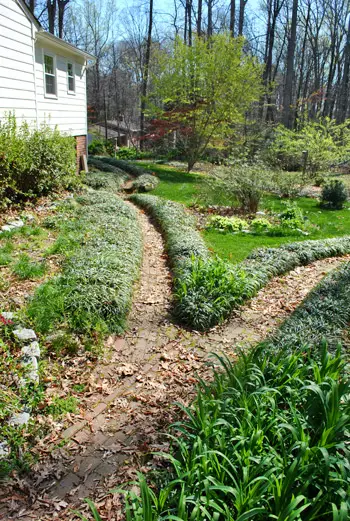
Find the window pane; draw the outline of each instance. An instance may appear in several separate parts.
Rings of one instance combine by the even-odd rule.
[[[70,63],[68,63],[67,66],[68,76],[73,76],[73,65]]]
[[[68,89],[69,91],[73,91],[75,90],[74,83],[74,78],[72,77],[68,77]]]
[[[45,75],[46,91],[47,94],[56,94],[55,85],[55,80],[54,76],[51,76]]]
[[[54,72],[53,61],[54,61],[52,56],[48,56],[46,55],[44,56],[45,66],[45,72],[50,74],[54,74]]]

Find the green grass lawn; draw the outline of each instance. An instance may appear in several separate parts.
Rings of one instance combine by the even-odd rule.
[[[296,200],[299,206],[312,223],[320,227],[307,236],[291,236],[279,237],[255,236],[246,234],[238,235],[226,234],[213,230],[203,230],[203,235],[209,248],[221,257],[232,262],[238,262],[244,259],[254,249],[260,247],[275,247],[285,243],[303,240],[328,238],[350,234],[350,203],[344,209],[339,211],[321,210],[316,199],[303,197]],[[143,162],[141,166],[154,172],[160,179],[159,185],[151,194],[182,203],[188,206],[196,202],[200,202],[198,188],[205,178],[205,174],[186,173],[174,167],[169,166]],[[261,210],[269,210],[278,213],[285,208],[286,200],[272,195],[266,195],[261,204]],[[219,201],[215,204],[227,205],[227,201]]]

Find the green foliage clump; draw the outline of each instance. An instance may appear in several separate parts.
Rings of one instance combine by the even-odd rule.
[[[215,228],[222,231],[227,232],[233,232],[231,233],[239,232],[248,228],[249,226],[245,220],[234,217],[228,217],[217,215],[212,215],[209,219],[207,226],[210,228]]]
[[[20,126],[17,125],[15,116],[11,115],[0,124],[0,200],[3,205],[9,202],[21,200],[29,197],[47,194],[51,191],[76,187],[80,182],[80,178],[76,174],[76,163],[74,138],[61,135],[57,129],[53,130],[44,124],[38,129],[31,129],[28,124],[24,123]]]
[[[325,208],[332,209],[342,209],[344,205],[348,198],[349,194],[348,190],[346,186],[342,181],[338,180],[332,180],[325,185],[322,190],[321,201],[321,206]]]
[[[256,218],[251,221],[250,226],[251,230],[256,233],[259,234],[265,233],[272,229],[272,225],[268,219],[264,218]]]
[[[159,179],[155,176],[150,174],[143,174],[137,178],[133,183],[133,189],[139,192],[148,192],[153,190],[157,187],[159,183]]]
[[[27,254],[21,254],[18,261],[12,266],[12,271],[20,280],[40,278],[45,274],[46,270],[46,266],[45,262],[33,262]]]
[[[115,149],[115,145],[113,141],[109,140],[102,139],[98,139],[96,138],[89,144],[88,149],[89,155],[102,155],[107,154],[111,155],[114,154]]]
[[[72,396],[68,396],[63,398],[57,396],[52,398],[52,402],[47,406],[45,411],[47,414],[52,415],[54,419],[58,419],[64,416],[68,413],[76,413],[78,409],[78,399]]]
[[[230,313],[233,308],[239,304],[246,285],[244,270],[230,271],[225,262],[219,259],[210,259],[192,258],[191,262],[181,268],[176,273],[174,284],[175,292],[175,306],[174,313],[177,319],[183,324],[200,331],[206,330],[222,322]]]
[[[77,198],[78,205],[61,209],[64,215],[66,211],[70,217],[67,221],[62,218],[61,232],[57,240],[59,244],[58,251],[66,256],[63,273],[39,287],[28,307],[27,312],[34,323],[37,331],[48,332],[58,325],[64,323],[68,324],[72,330],[85,333],[95,331],[120,333],[124,330],[127,314],[130,308],[134,282],[138,276],[142,253],[142,237],[135,210],[129,206],[116,196],[105,191],[87,193]]]
[[[314,121],[305,123],[300,130],[290,130],[282,125],[278,126],[270,145],[267,150],[267,156],[268,160],[286,170],[299,171],[303,168],[303,154],[305,150],[308,153],[307,164],[307,173],[312,178],[316,177],[320,172],[326,171],[334,164],[345,158],[348,153],[349,132],[346,125],[336,125],[335,121],[327,118],[316,122]]]
[[[120,159],[109,157],[98,157],[99,163],[103,163],[112,166],[116,167],[133,176],[137,177],[145,174],[149,174],[149,172],[143,168],[139,166],[133,164],[128,161]],[[101,170],[103,168],[97,167]]]

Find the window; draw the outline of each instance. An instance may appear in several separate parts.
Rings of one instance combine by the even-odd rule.
[[[45,94],[51,96],[56,96],[57,92],[56,91],[56,78],[55,61],[53,56],[44,54],[44,67],[45,89]]]
[[[67,63],[67,70],[68,88],[68,92],[70,93],[74,93],[75,91],[75,84],[74,67],[72,63]]]

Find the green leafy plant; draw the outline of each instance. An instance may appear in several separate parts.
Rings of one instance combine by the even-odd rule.
[[[135,190],[139,192],[147,192],[151,191],[155,189],[159,183],[159,179],[155,176],[150,174],[143,174],[140,176],[134,181],[132,186],[134,190]]]
[[[227,217],[218,215],[214,215],[209,218],[207,225],[208,228],[213,228],[221,230],[227,232],[239,232],[249,227],[247,221],[234,217]]]
[[[321,206],[325,208],[334,209],[341,209],[344,207],[344,203],[347,201],[349,194],[348,190],[346,186],[342,181],[338,180],[331,180],[329,183],[325,184],[322,190],[321,201]]]
[[[27,254],[21,254],[18,261],[12,266],[12,270],[15,275],[21,280],[30,279],[40,278],[45,274],[46,270],[46,266],[45,262],[33,262]]]
[[[53,190],[76,187],[80,184],[80,178],[76,174],[76,164],[74,138],[61,135],[57,129],[53,130],[48,125],[43,125],[38,129],[30,129],[26,122],[18,126],[14,115],[10,114],[7,119],[3,120],[0,125],[0,199],[5,202],[16,201],[30,197],[46,194]]]
[[[256,218],[251,221],[250,226],[251,230],[256,233],[259,234],[268,232],[272,227],[272,225],[268,219],[264,218]]]
[[[53,397],[52,401],[46,408],[46,413],[52,415],[54,419],[58,419],[64,416],[68,413],[76,413],[78,409],[78,399],[72,396],[68,396],[63,398],[57,396]]]

